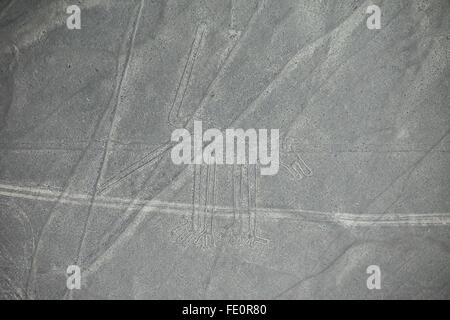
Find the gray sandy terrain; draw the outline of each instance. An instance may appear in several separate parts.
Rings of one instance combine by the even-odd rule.
[[[450,2],[446,0],[337,1],[299,0],[146,0],[120,1],[0,0],[0,299],[450,299]],[[191,126],[194,119],[202,121],[204,128],[263,128],[280,130],[280,171],[274,176],[261,176],[257,165],[175,165],[170,158],[172,130]],[[373,3],[381,7],[381,29],[368,29],[366,8]],[[81,270],[81,289],[67,290],[67,266],[76,264]],[[381,289],[368,290],[366,267],[376,264],[381,270]],[[68,29],[66,7],[77,4],[81,10],[81,29]]]

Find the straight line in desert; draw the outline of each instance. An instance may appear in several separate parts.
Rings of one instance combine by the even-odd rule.
[[[260,218],[277,220],[282,219],[301,220],[315,222],[333,222],[348,227],[358,226],[362,227],[367,226],[431,226],[450,225],[450,213],[387,213],[369,214],[353,213],[331,212],[311,210],[276,208],[264,208],[258,207],[256,212]],[[0,196],[25,199],[37,201],[57,202],[59,198],[59,203],[80,206],[89,206],[92,195],[79,193],[68,193],[64,194],[60,191],[43,188],[20,186],[0,183]],[[100,196],[95,199],[94,207],[98,208],[121,209],[140,209],[146,212],[157,212],[170,214],[187,215],[191,215],[192,204],[188,203],[153,200],[136,200],[129,198]],[[216,217],[233,218],[233,206],[216,206],[214,208],[214,214]],[[132,204],[131,208],[128,207]]]

